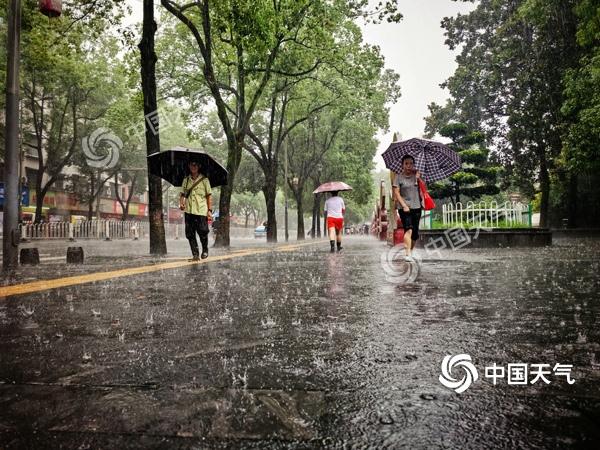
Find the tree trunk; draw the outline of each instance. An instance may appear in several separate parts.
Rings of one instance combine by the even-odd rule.
[[[316,235],[317,223],[318,207],[319,207],[317,202],[318,194],[315,194],[313,200],[312,215],[312,219],[311,238],[314,239]]]
[[[302,199],[303,189],[299,185],[297,190],[299,194],[296,196],[297,210],[297,240],[305,240],[304,218],[303,207],[303,203]]]
[[[103,189],[104,183],[100,184],[100,180],[102,176],[100,172],[98,174],[98,186],[97,188],[95,197],[94,197],[96,205],[96,217],[99,221],[101,218],[100,209],[101,191],[102,187]]]
[[[43,201],[44,199],[45,193],[42,188],[42,180],[43,174],[40,168],[36,175],[36,207],[35,214],[34,223],[40,223],[42,216]]]
[[[127,209],[125,206],[125,203],[121,197],[119,190],[119,187],[118,172],[114,174],[115,182],[115,196],[117,200],[121,207],[122,211],[121,221],[126,221],[128,216]]]
[[[458,182],[455,182],[455,204],[456,204],[460,203],[460,187]]]
[[[122,210],[122,220],[125,221],[129,219],[129,211],[128,213],[131,197],[130,195],[129,198],[125,201],[120,201],[121,206]]]
[[[93,200],[94,198],[93,194],[95,190],[95,175],[93,172],[90,177],[90,187],[88,203],[88,210],[87,219],[92,221],[93,217]]]
[[[139,46],[141,57],[141,80],[144,103],[144,116],[153,119],[153,127],[145,120],[146,134],[147,155],[160,151],[160,147],[157,108],[155,66],[157,57],[154,48],[154,38],[157,28],[154,18],[154,0],[143,0],[143,28],[142,37]],[[167,254],[164,224],[162,197],[162,179],[150,173],[150,168],[148,163],[149,211],[150,253],[160,255]]]
[[[321,194],[317,194],[316,197],[316,205],[317,215],[316,219],[317,225],[317,237],[321,239],[321,224],[320,220],[321,216]]]
[[[227,170],[228,171],[227,184],[221,187],[221,193],[219,201],[219,211],[218,230],[214,245],[216,247],[230,247],[230,214],[231,200],[233,193],[233,182],[241,161],[243,136],[237,136],[235,143],[229,143],[228,149]]]
[[[569,176],[568,189],[568,195],[567,199],[568,205],[568,228],[576,228],[578,225],[577,215],[578,203],[577,201],[578,197],[578,178],[577,174],[572,174]]]
[[[40,223],[42,218],[43,199],[44,199],[43,195],[41,195],[40,191],[36,191],[36,209],[34,223]]]
[[[221,193],[219,203],[219,212],[218,229],[214,245],[216,247],[230,247],[230,208],[232,193],[233,190],[229,183],[230,178],[228,176],[228,184],[221,187]]]
[[[267,213],[267,242],[277,242],[277,231],[276,208],[276,179],[267,180],[263,190],[265,198]]]
[[[548,227],[548,217],[549,203],[550,183],[549,174],[548,170],[545,151],[543,149],[539,151],[540,165],[540,173],[539,177],[541,194],[540,207],[540,227],[544,228]]]
[[[99,221],[101,219],[100,206],[100,201],[101,199],[100,194],[101,196],[100,187],[95,198],[95,204],[96,202],[95,209],[96,217]]]
[[[125,207],[123,209],[123,214],[125,218],[124,220],[128,220],[129,218],[129,209],[132,198],[137,180],[137,172],[133,177],[130,184],[130,188],[128,191],[128,195],[125,203]]]

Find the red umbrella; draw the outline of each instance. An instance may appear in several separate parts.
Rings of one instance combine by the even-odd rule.
[[[45,15],[49,17],[57,17],[61,15],[62,5],[62,0],[40,0],[39,5],[40,11]]]
[[[352,190],[352,187],[343,182],[339,181],[334,181],[330,182],[327,182],[319,186],[317,189],[313,191],[313,194],[321,193],[326,192],[343,191],[347,191]]]

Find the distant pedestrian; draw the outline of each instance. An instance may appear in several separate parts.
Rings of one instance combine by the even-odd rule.
[[[345,205],[343,199],[338,196],[338,192],[336,191],[331,192],[331,197],[326,200],[324,209],[327,215],[327,221],[326,226],[328,231],[330,242],[330,252],[334,254],[336,244],[337,242],[337,251],[340,252],[343,248],[341,244],[344,221]]]
[[[396,206],[401,220],[404,231],[404,241],[406,258],[410,258],[413,250],[419,237],[419,226],[422,210],[422,204],[419,190],[418,181],[420,177],[420,173],[415,170],[413,157],[409,155],[402,156],[402,171],[395,176],[392,186],[393,192],[393,198],[396,202]]]
[[[208,178],[200,173],[200,167],[197,162],[191,161],[188,166],[190,174],[183,179],[179,201],[181,210],[185,211],[185,234],[190,244],[192,255],[192,261],[196,261],[201,258],[204,259],[208,257],[208,235],[209,231],[208,220],[212,220],[211,197],[211,186]],[[203,253],[199,256],[198,244],[196,238],[196,234],[199,235]]]

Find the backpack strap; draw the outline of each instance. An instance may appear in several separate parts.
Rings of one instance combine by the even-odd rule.
[[[184,196],[186,199],[190,196],[192,191],[202,180],[206,178],[205,176],[201,176],[198,180],[196,180],[190,188],[185,191]]]

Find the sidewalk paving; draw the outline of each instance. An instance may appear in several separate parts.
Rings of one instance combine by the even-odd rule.
[[[167,255],[159,256],[149,254],[149,239],[138,240],[124,239],[107,241],[82,239],[73,242],[65,240],[34,240],[21,244],[19,248],[37,248],[40,255],[40,265],[19,265],[13,274],[0,276],[0,285],[9,285],[30,281],[85,274],[108,270],[115,270],[190,258],[191,253],[187,239],[167,240]],[[209,246],[209,258],[256,248],[275,248],[285,243],[267,244],[265,239],[241,238],[233,238],[229,249],[214,248],[212,239]],[[67,248],[71,246],[83,247],[84,255],[84,264],[66,264],[66,258]],[[296,240],[288,242],[295,245]]]
[[[547,248],[443,251],[438,256],[423,253],[416,266],[390,259],[389,247],[373,239],[347,237],[342,254],[329,254],[326,241],[288,251],[279,248],[268,252],[0,299],[0,448],[458,448],[584,448],[600,440],[597,422],[600,415],[600,361],[599,240],[568,239]],[[573,364],[574,385],[553,374],[550,384],[509,385],[501,379],[496,386],[484,375],[484,366],[518,363]],[[470,354],[480,377],[461,395],[440,384],[441,364],[446,355]],[[97,254],[99,270],[114,268],[110,254]],[[452,373],[459,379],[465,374],[458,365]],[[56,262],[40,264],[49,272]]]

